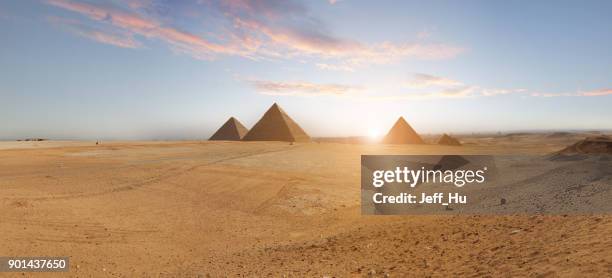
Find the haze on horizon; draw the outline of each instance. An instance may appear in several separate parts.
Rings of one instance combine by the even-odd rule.
[[[419,133],[488,132],[522,130],[612,130],[612,35],[612,1],[386,1],[324,0],[302,1],[260,0],[197,1],[137,0],[119,1],[27,0],[0,2],[0,139],[39,137],[58,139],[206,139],[232,115],[250,128],[275,101],[312,136],[362,136],[385,133],[399,116],[404,116]]]

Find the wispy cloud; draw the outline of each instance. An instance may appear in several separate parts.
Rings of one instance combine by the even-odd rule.
[[[440,97],[457,98],[474,97],[478,93],[479,87],[475,86],[458,86],[460,87],[456,87],[445,89],[437,93],[430,94],[433,96],[439,95]]]
[[[76,32],[82,36],[93,40],[99,42],[125,48],[137,48],[142,45],[137,41],[130,35],[124,36],[116,34],[108,33],[98,30],[80,30]]]
[[[574,93],[548,93],[534,92],[530,94],[530,96],[535,97],[542,97],[546,98],[555,97],[566,97],[575,96],[579,96],[578,94]]]
[[[154,38],[162,40],[170,44],[174,50],[181,52],[188,53],[197,58],[205,59],[210,58],[213,53],[234,53],[239,51],[235,49],[211,42],[200,37],[180,30],[162,25],[159,21],[142,16],[136,13],[123,10],[113,7],[98,5],[89,3],[66,0],[48,0],[49,4],[71,11],[79,13],[88,17],[92,20],[109,24],[131,34],[136,34],[148,38]]]
[[[581,92],[580,95],[585,96],[601,96],[612,95],[612,89],[599,89],[601,90],[589,91],[585,92]]]
[[[489,88],[476,85],[469,85],[464,82],[449,78],[422,73],[415,73],[412,78],[403,84],[405,88],[412,89],[425,89],[430,90],[429,94],[420,92],[419,99],[428,98],[461,98],[488,97],[515,94],[521,94],[522,96],[543,97],[592,97],[612,95],[612,89],[608,89],[610,88],[588,91],[583,91],[571,93],[564,92],[562,93],[552,93],[530,92],[529,90],[521,88],[513,89]],[[414,92],[409,93],[413,96]]]
[[[424,100],[447,99],[465,99],[497,96],[502,94],[485,94],[486,90],[476,86],[462,86],[464,87],[451,88],[438,91],[412,92],[408,91],[384,95],[373,94],[363,97],[368,100],[395,101],[408,100]],[[520,93],[525,92],[522,90],[503,90],[505,94]]]
[[[435,76],[427,74],[421,73],[416,73],[413,78],[405,83],[405,86],[409,88],[426,88],[435,86],[448,87],[465,86],[462,82],[455,80],[443,77]]]
[[[390,63],[408,58],[423,59],[445,59],[454,57],[463,52],[463,48],[440,43],[423,44],[406,42],[400,43],[395,43],[387,41],[369,44],[337,36],[328,31],[327,27],[317,19],[313,19],[306,8],[297,2],[287,1],[260,1],[239,0],[220,3],[219,8],[233,23],[235,34],[240,34],[240,39],[249,41],[252,46],[255,42],[261,54],[271,54],[276,57],[313,57],[326,62],[318,62],[318,67],[324,69],[350,71],[365,65]]]
[[[321,69],[333,71],[337,71],[354,72],[355,70],[355,68],[347,65],[329,64],[325,63],[317,63],[316,66]]]
[[[291,1],[263,0],[236,0],[228,1],[198,0],[180,2],[189,7],[184,10],[200,10],[206,14],[203,33],[197,34],[175,27],[178,21],[184,21],[186,16],[166,11],[155,13],[154,0],[131,0],[124,3],[121,7],[69,0],[46,0],[49,4],[87,17],[94,22],[108,24],[122,32],[148,39],[157,39],[166,42],[174,51],[187,54],[199,59],[213,59],[219,56],[240,56],[252,59],[289,59],[297,57],[303,60],[311,60],[320,69],[350,71],[362,66],[374,64],[385,64],[411,58],[418,59],[445,59],[455,57],[463,51],[462,47],[440,43],[393,42],[387,41],[369,44],[337,36],[331,32],[327,26],[312,15],[302,3]],[[108,33],[83,34],[102,42],[114,41],[115,37],[109,38]],[[159,18],[159,14],[163,14],[163,20]]]
[[[144,8],[152,5],[153,1],[154,0],[125,0],[125,1],[130,8],[137,9]]]
[[[256,92],[266,95],[293,96],[340,96],[356,100],[391,101],[414,100],[455,99],[462,99],[483,98],[514,95],[522,97],[592,97],[612,95],[612,89],[604,89],[571,93],[537,93],[524,89],[489,88],[476,85],[468,85],[454,79],[419,73],[414,75],[411,85],[415,85],[415,89],[406,89],[406,84],[397,83],[397,87],[390,82],[381,86],[373,85],[329,84],[324,84],[305,81],[271,81],[255,79],[241,79],[252,86]]]
[[[439,94],[427,93],[417,93],[414,92],[410,93],[397,94],[379,95],[365,95],[359,98],[368,101],[420,101],[436,99],[440,99]]]
[[[84,25],[78,21],[55,17],[49,17],[48,21],[72,32],[80,36],[99,42],[125,48],[137,48],[141,46],[141,43],[134,38],[132,34],[123,32],[115,32]]]
[[[612,95],[612,89],[606,88],[607,89],[602,89],[589,91],[585,91],[570,93],[541,93],[537,92],[531,93],[531,96],[538,97],[543,97],[547,98],[556,97],[596,97]]]
[[[455,79],[422,73],[417,73],[409,80],[402,85],[409,90],[426,90],[430,92],[424,95],[430,98],[462,98],[485,97],[522,93],[528,92],[524,89],[511,89],[489,88],[476,85],[466,84],[467,83]]]
[[[519,94],[523,94],[529,92],[527,91],[529,90],[520,88],[518,89],[502,89],[492,88],[494,89],[488,88],[482,88],[480,93],[484,96],[496,96],[500,95]]]
[[[333,84],[319,84],[308,82],[296,81],[298,82],[281,82],[256,80],[249,81],[258,93],[269,95],[292,96],[327,96],[331,95],[336,96],[345,96],[360,90],[360,87],[356,86]]]

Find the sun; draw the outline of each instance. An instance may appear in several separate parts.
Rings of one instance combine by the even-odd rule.
[[[372,128],[368,130],[368,137],[371,139],[376,139],[380,138],[382,134],[381,134],[380,130],[375,128]]]

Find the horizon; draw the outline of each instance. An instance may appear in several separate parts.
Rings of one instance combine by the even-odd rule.
[[[275,101],[310,135],[317,138],[382,136],[402,115],[419,134],[455,134],[533,131],[612,131],[612,79],[612,39],[609,35],[612,19],[606,13],[612,6],[609,1],[569,2],[548,1],[507,3],[499,1],[441,2],[386,1],[376,2],[351,0],[285,1],[184,1],[179,4],[153,0],[110,1],[30,0],[0,2],[0,35],[6,39],[0,49],[0,140],[39,138],[75,140],[207,140],[229,117],[235,117],[249,129]]]
[[[42,139],[46,141],[118,141],[116,142],[125,141],[207,141],[213,134],[216,130],[209,134],[198,137],[179,136],[171,137],[160,136],[156,137],[130,138],[95,137],[78,137],[72,138],[50,137],[14,137],[0,138],[0,142],[15,141],[23,141],[27,139]],[[514,130],[485,131],[473,132],[468,131],[460,132],[446,132],[424,133],[417,131],[420,135],[425,137],[436,136],[440,136],[446,134],[453,136],[461,136],[466,137],[480,135],[498,135],[503,136],[515,133],[542,134],[546,134],[558,132],[581,133],[593,133],[591,134],[601,133],[605,135],[612,133],[612,129],[524,129]],[[381,141],[394,124],[391,124],[383,133],[379,134],[375,137],[367,134],[359,135],[333,136],[310,136],[314,139],[330,139],[353,138],[359,138],[366,139],[374,143]]]

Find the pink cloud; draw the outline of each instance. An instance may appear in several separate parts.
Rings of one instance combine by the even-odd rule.
[[[253,80],[249,82],[254,86],[256,91],[262,94],[269,95],[296,96],[312,96],[331,95],[340,96],[347,95],[360,89],[358,86],[343,85],[335,84],[319,84],[308,82],[279,82],[271,81]]]
[[[143,17],[138,14],[113,8],[86,3],[82,3],[68,0],[49,0],[49,4],[79,13],[88,17],[92,20],[106,22],[124,31],[150,38],[160,39],[172,45],[176,50],[188,53],[195,57],[204,59],[209,58],[215,53],[234,53],[237,52],[228,47],[210,42],[198,36],[176,29],[168,27],[164,27],[161,23],[155,20]]]
[[[598,90],[580,93],[580,95],[585,96],[601,96],[612,95],[612,89],[602,89]]]
[[[538,93],[536,92],[531,94],[531,96],[538,97],[596,97],[603,96],[612,95],[612,89],[598,89],[600,90],[587,91],[583,92],[571,93]]]
[[[459,98],[472,97],[476,93],[479,88],[475,86],[461,86],[459,87],[446,89],[441,91],[439,94],[441,97],[454,98]]]
[[[144,8],[149,6],[152,5],[153,0],[125,0],[125,1],[129,7],[135,9]]]
[[[450,87],[461,86],[465,85],[462,82],[455,80],[443,77],[420,73],[414,74],[413,79],[405,83],[405,86],[411,88],[425,88],[434,86],[445,87]]]
[[[564,97],[571,96],[577,96],[576,94],[560,93],[539,93],[535,92],[530,94],[532,95],[530,96],[537,97],[543,97],[547,98],[552,97],[559,97],[566,96]]]
[[[479,97],[487,97],[528,92],[524,89],[511,89],[489,88],[485,88],[480,86],[465,84],[465,83],[454,79],[422,73],[416,73],[411,80],[404,82],[403,87],[406,87],[410,89],[436,89],[439,91],[429,94],[430,97],[456,98]]]
[[[113,34],[105,33],[100,31],[92,30],[89,31],[81,31],[77,33],[80,35],[86,37],[99,42],[125,48],[137,48],[142,45],[131,36],[120,36]]]
[[[93,28],[82,24],[78,21],[56,17],[49,17],[48,20],[54,24],[59,25],[80,36],[82,36],[98,42],[112,45],[124,48],[137,48],[141,47],[141,43],[134,39],[134,37],[130,34],[114,32],[106,30]]]
[[[401,43],[383,42],[370,45],[366,45],[356,41],[338,38],[330,35],[318,32],[308,32],[266,24],[256,20],[251,20],[238,17],[234,18],[235,26],[253,34],[260,34],[267,38],[270,45],[278,46],[275,51],[286,49],[285,54],[292,56],[297,54],[308,55],[314,55],[320,58],[333,60],[327,63],[318,63],[327,65],[319,68],[336,70],[341,68],[348,71],[352,71],[361,66],[372,64],[386,64],[407,58],[426,59],[446,59],[454,57],[465,51],[459,47],[440,44]]]
[[[464,50],[459,47],[441,44],[403,43],[384,42],[368,44],[338,37],[326,31],[325,26],[310,15],[305,7],[299,2],[285,1],[228,0],[219,2],[210,0],[187,2],[190,10],[200,9],[220,16],[212,18],[225,18],[230,24],[208,24],[218,26],[222,29],[212,31],[216,36],[214,40],[176,28],[171,26],[173,21],[178,19],[178,14],[160,21],[149,13],[143,13],[151,4],[151,0],[130,0],[126,2],[123,10],[112,6],[66,0],[47,0],[48,4],[83,15],[94,21],[108,24],[132,35],[137,35],[145,38],[162,40],[170,45],[173,50],[190,55],[199,59],[212,59],[219,55],[233,55],[256,59],[265,58],[288,59],[300,56],[301,60],[317,59],[312,63],[324,65],[318,67],[324,69],[342,69],[350,71],[365,65],[393,63],[407,58],[424,59],[447,59],[458,55]],[[109,37],[99,33],[87,35],[100,42],[119,44],[123,42],[114,37]]]
[[[500,95],[517,94],[526,93],[529,91],[526,89],[502,89],[492,88],[494,89],[486,88],[481,88],[481,94],[484,96],[496,96]]]

